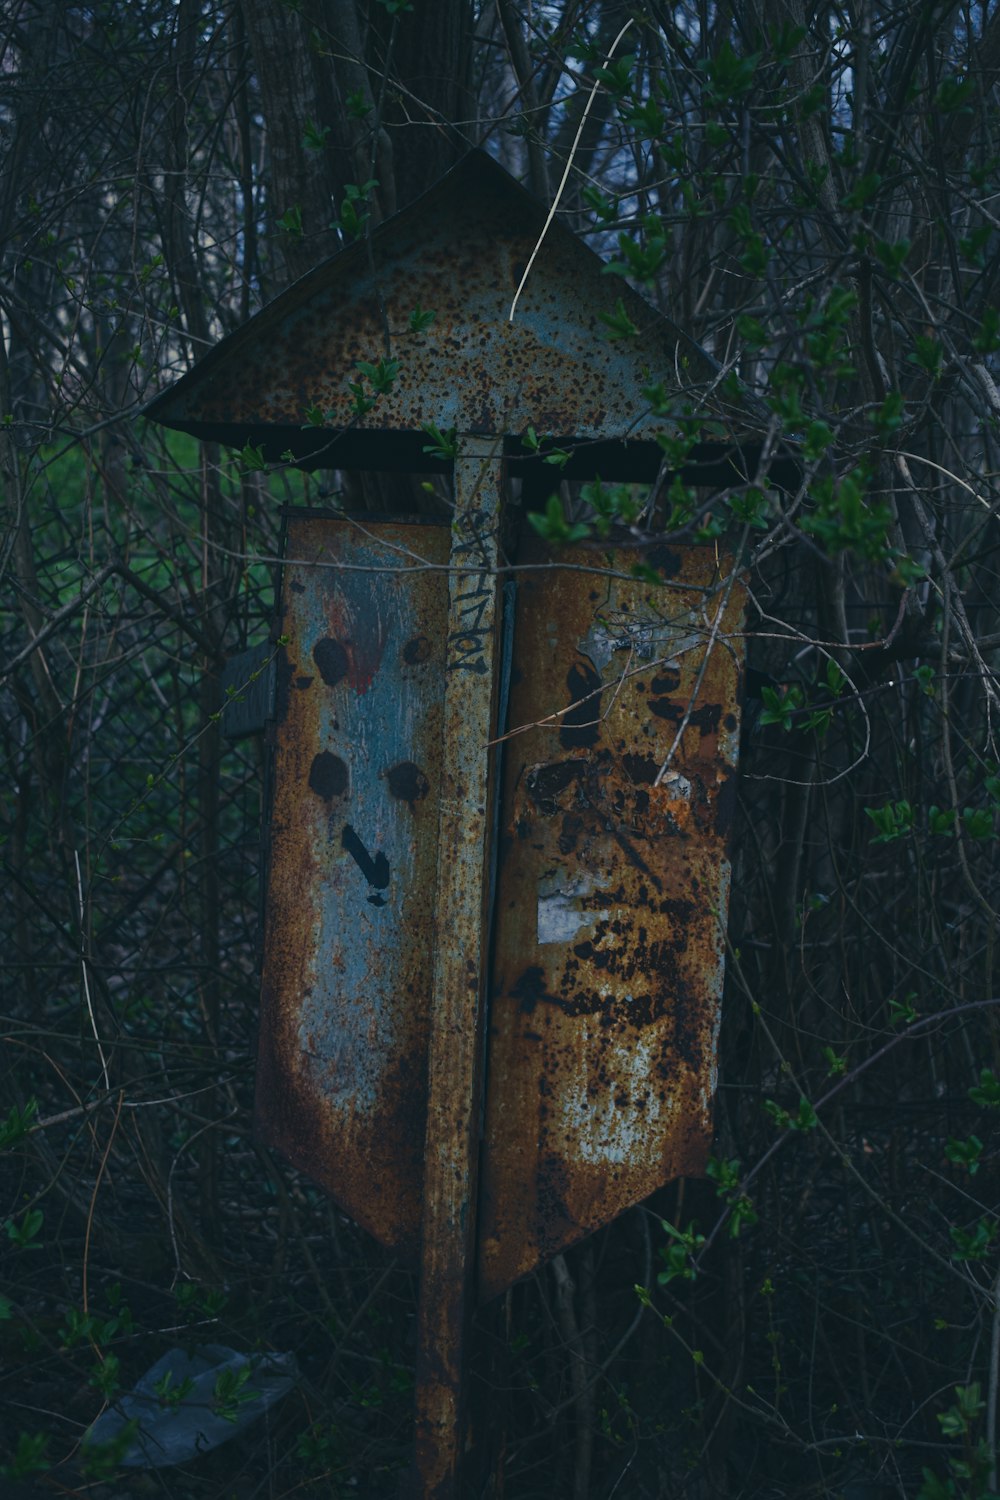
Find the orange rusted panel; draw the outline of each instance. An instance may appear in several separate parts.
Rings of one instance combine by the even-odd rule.
[[[649,554],[619,546],[612,552],[575,550],[561,559],[608,571],[525,572],[519,582],[514,673],[505,756],[484,1152],[480,1181],[479,1281],[486,1299],[679,1174],[702,1172],[710,1142],[729,871],[725,844],[734,803],[743,596],[739,584],[727,584],[710,547],[665,553],[656,564],[673,575],[668,587],[652,587],[627,576]],[[534,542],[526,561],[543,561],[546,551]],[[686,724],[667,771],[660,775],[681,726]]]
[[[447,572],[419,565],[448,563],[448,527],[310,517],[290,521],[283,575],[282,632],[289,638],[280,659],[256,1113],[259,1133],[330,1192],[350,1215],[388,1246],[415,1253],[420,1221],[442,720],[448,605]]]

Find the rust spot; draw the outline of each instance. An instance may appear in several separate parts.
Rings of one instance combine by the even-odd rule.
[[[579,775],[584,766],[581,761],[572,759],[531,767],[526,778],[526,784],[529,795],[543,815],[552,816],[558,809],[556,799]]]
[[[394,766],[385,773],[389,791],[393,797],[405,801],[412,807],[415,802],[423,799],[427,796],[429,789],[428,779],[416,764],[410,761],[404,761]]]
[[[308,783],[311,790],[324,800],[329,801],[346,793],[349,783],[349,774],[347,765],[340,757],[329,751],[322,751],[314,756],[310,769]]]
[[[600,737],[601,695],[602,679],[588,658],[581,658],[569,668],[566,680],[570,703],[574,705],[563,717],[559,736],[561,744],[566,748],[582,748],[595,745]]]
[[[424,663],[429,659],[431,652],[431,643],[425,635],[418,635],[410,640],[404,645],[402,654],[404,662],[408,665],[415,665]]]

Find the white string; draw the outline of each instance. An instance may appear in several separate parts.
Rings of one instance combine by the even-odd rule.
[[[570,173],[575,155],[601,80],[595,79],[577,129],[560,183],[540,235],[523,273],[510,307],[508,322],[513,322],[518,301],[525,286],[536,258],[556,212]],[[610,62],[624,36],[634,23],[634,18],[626,22],[616,37],[605,59],[605,66]]]

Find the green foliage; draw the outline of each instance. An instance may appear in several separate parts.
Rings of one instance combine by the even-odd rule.
[[[664,1219],[660,1219],[660,1226],[668,1238],[667,1243],[659,1247],[657,1254],[660,1260],[664,1262],[664,1269],[657,1273],[657,1285],[666,1286],[675,1280],[693,1281],[697,1273],[693,1260],[705,1241],[705,1236],[698,1232],[696,1224],[691,1221],[685,1231]]]
[[[603,267],[603,273],[630,277],[644,284],[651,284],[664,264],[668,251],[667,231],[656,218],[646,217],[641,226],[644,232],[640,237],[621,232],[618,236],[619,258],[610,262]]]
[[[907,799],[899,799],[878,807],[864,808],[865,815],[870,819],[876,830],[876,835],[872,840],[873,845],[891,842],[904,837],[912,831],[914,823],[914,814],[912,806]]]
[[[12,1105],[5,1119],[0,1122],[0,1151],[16,1144],[27,1136],[38,1116],[38,1100],[32,1096],[25,1102],[24,1106]]]
[[[293,205],[288,207],[277,220],[278,227],[293,238],[301,238],[304,232],[303,228],[302,211],[300,205]]]
[[[553,494],[549,497],[543,514],[529,512],[527,516],[528,522],[539,536],[551,544],[558,545],[586,539],[590,533],[590,528],[582,522],[569,523],[566,519],[562,503],[558,495]]]
[[[44,1214],[41,1209],[32,1208],[25,1211],[19,1219],[8,1217],[5,1222],[6,1235],[13,1245],[18,1251],[40,1250],[42,1245],[38,1237],[44,1221]]]
[[[371,195],[379,185],[378,179],[372,178],[361,184],[346,184],[344,197],[341,202],[338,214],[331,223],[331,227],[336,229],[348,238],[357,238],[363,233],[371,215]]]
[[[611,313],[601,312],[597,315],[601,322],[605,324],[608,331],[608,338],[612,340],[619,340],[632,338],[638,335],[639,330],[625,309],[623,301],[620,297],[616,302],[615,310]]]
[[[212,1408],[215,1415],[223,1420],[235,1423],[238,1418],[240,1407],[257,1397],[260,1393],[250,1387],[251,1369],[249,1364],[244,1364],[237,1368],[223,1368],[219,1373],[214,1383]]]
[[[869,500],[866,495],[868,476],[864,470],[857,468],[837,478],[829,475],[817,477],[813,482],[810,494],[812,509],[800,522],[802,531],[820,540],[832,554],[850,550],[866,560],[877,561],[886,556],[888,544],[887,533],[891,518],[890,508],[883,502]]]
[[[977,1436],[986,1407],[979,1382],[973,1382],[968,1385],[954,1387],[955,1402],[948,1408],[936,1415],[942,1437],[959,1444],[959,1451],[947,1459],[948,1477],[944,1479],[928,1467],[923,1469],[923,1482],[916,1500],[950,1500],[951,1496],[963,1500],[998,1500],[996,1493],[988,1483],[989,1477],[996,1467],[996,1457],[985,1440]]]
[[[951,1226],[949,1232],[955,1248],[952,1253],[954,1259],[964,1261],[979,1261],[985,1259],[991,1252],[990,1248],[997,1235],[997,1220],[991,1217],[983,1216],[967,1228],[956,1225]]]
[[[309,151],[320,151],[325,148],[330,131],[330,126],[320,126],[308,119],[303,130],[302,144]]]
[[[968,1090],[968,1096],[971,1101],[983,1108],[1000,1108],[1000,1080],[992,1069],[984,1068],[980,1070],[979,1083]]]
[[[710,1156],[706,1166],[706,1176],[716,1183],[716,1194],[729,1208],[728,1233],[731,1239],[739,1237],[744,1229],[751,1227],[758,1222],[758,1214],[751,1200],[741,1189],[741,1162],[735,1158],[726,1160]]]
[[[741,55],[735,51],[730,42],[726,39],[713,57],[700,60],[696,65],[704,77],[706,102],[719,105],[742,101],[753,87],[755,76],[762,54],[758,52]]]
[[[456,428],[451,428],[443,432],[436,424],[430,422],[422,424],[422,430],[431,441],[422,447],[422,452],[452,462],[457,456],[458,451]]]
[[[436,311],[423,309],[418,303],[411,311],[408,318],[408,328],[411,333],[418,333],[423,331],[436,320]]]
[[[400,369],[400,361],[384,357],[376,361],[357,360],[354,364],[361,378],[347,383],[352,396],[352,412],[355,417],[363,417],[376,406],[380,396],[390,393]]]
[[[19,1435],[11,1462],[0,1465],[0,1476],[13,1480],[24,1481],[36,1475],[50,1471],[51,1465],[48,1455],[49,1439],[47,1435],[42,1433],[30,1434],[22,1431]]]
[[[793,728],[796,714],[805,706],[806,698],[804,690],[798,684],[792,683],[782,690],[763,685],[761,692],[763,706],[760,716],[761,725],[778,725],[787,733]]]
[[[945,1147],[945,1153],[949,1161],[966,1169],[970,1175],[975,1175],[979,1168],[984,1143],[974,1134],[964,1139],[949,1137]]]
[[[767,1098],[763,1102],[763,1109],[770,1119],[783,1130],[806,1132],[813,1130],[819,1124],[815,1110],[809,1101],[804,1097],[800,1099],[797,1111],[793,1114],[775,1101]]]

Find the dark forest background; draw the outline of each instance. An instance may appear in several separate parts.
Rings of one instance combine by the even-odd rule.
[[[595,0],[135,0],[83,5],[3,0],[0,40],[0,295],[2,1015],[0,1029],[0,1454],[7,1494],[199,1497],[396,1495],[411,1443],[414,1279],[251,1135],[262,747],[222,736],[220,673],[229,656],[268,637],[281,506],[351,499],[351,476],[267,468],[145,423],[141,406],[292,279],[411,200],[476,143],[550,203],[567,173],[558,214],[764,403],[770,449],[795,441],[803,473],[790,490],[759,474],[711,500],[676,485],[657,527],[678,540],[724,541],[748,576],[747,684],[714,1156],[707,1181],[681,1181],[521,1285],[484,1321],[477,1390],[492,1418],[491,1495],[530,1497],[987,1497],[995,1493],[1000,1367],[1000,1054],[996,989],[1000,476],[1000,10],[959,0],[692,0],[688,5]],[[118,1470],[119,1447],[81,1443],[92,1420],[166,1352],[208,1345],[296,1354],[301,1378],[231,1444],[165,1471]],[[215,1397],[233,1417],[255,1399],[237,1374]]]

